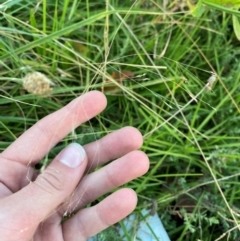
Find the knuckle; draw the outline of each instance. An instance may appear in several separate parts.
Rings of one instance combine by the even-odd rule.
[[[53,194],[60,191],[64,190],[64,180],[61,173],[59,171],[52,169],[46,169],[38,178],[37,183],[41,188],[48,192]]]
[[[86,240],[92,236],[89,231],[87,227],[83,221],[82,221],[81,217],[77,216],[76,215],[77,219],[77,225],[79,232],[81,235]]]
[[[110,183],[110,185],[114,188],[120,185],[120,181],[119,183],[117,176],[112,174],[107,168],[106,170],[106,175],[105,173],[106,177],[107,181],[108,179],[108,183]]]

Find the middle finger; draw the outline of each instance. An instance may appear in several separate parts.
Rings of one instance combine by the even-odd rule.
[[[91,143],[84,146],[84,148],[88,157],[88,165],[85,172],[88,172],[96,167],[105,163],[111,160],[116,159],[123,156],[129,152],[137,149],[141,147],[143,140],[141,133],[135,128],[131,127],[125,127],[109,134],[101,139]]]

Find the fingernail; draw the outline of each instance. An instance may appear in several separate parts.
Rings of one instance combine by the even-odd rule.
[[[76,143],[72,143],[67,147],[60,153],[58,158],[60,162],[69,167],[74,168],[78,167],[84,160],[86,157],[86,153],[83,147],[80,145]]]

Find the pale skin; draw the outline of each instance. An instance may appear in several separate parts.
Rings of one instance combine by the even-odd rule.
[[[53,147],[75,128],[100,113],[106,106],[106,98],[101,92],[92,91],[75,99],[63,108],[49,115],[38,122],[23,134],[5,150],[0,155],[0,225],[1,241],[53,241],[84,241],[127,216],[133,211],[137,203],[137,194],[131,189],[123,188],[111,194],[96,205],[86,208],[85,206],[114,188],[126,183],[146,173],[149,167],[148,156],[139,150],[143,142],[141,133],[133,127],[125,127],[109,134],[97,141],[88,144],[84,146],[86,157],[80,165],[75,168],[71,168],[61,163],[58,154],[41,174],[35,172],[34,167]],[[90,172],[97,166],[108,162],[114,160],[99,170]],[[66,221],[62,222],[63,216],[71,214],[75,214]]]

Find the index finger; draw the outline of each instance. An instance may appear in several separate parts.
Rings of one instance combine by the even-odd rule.
[[[3,158],[19,162],[23,164],[30,164],[34,165],[38,162],[62,139],[69,133],[78,126],[83,123],[100,113],[106,106],[106,97],[100,92],[96,91],[92,91],[75,99],[67,105],[61,109],[47,116],[39,121],[24,133],[5,150],[0,154]]]

